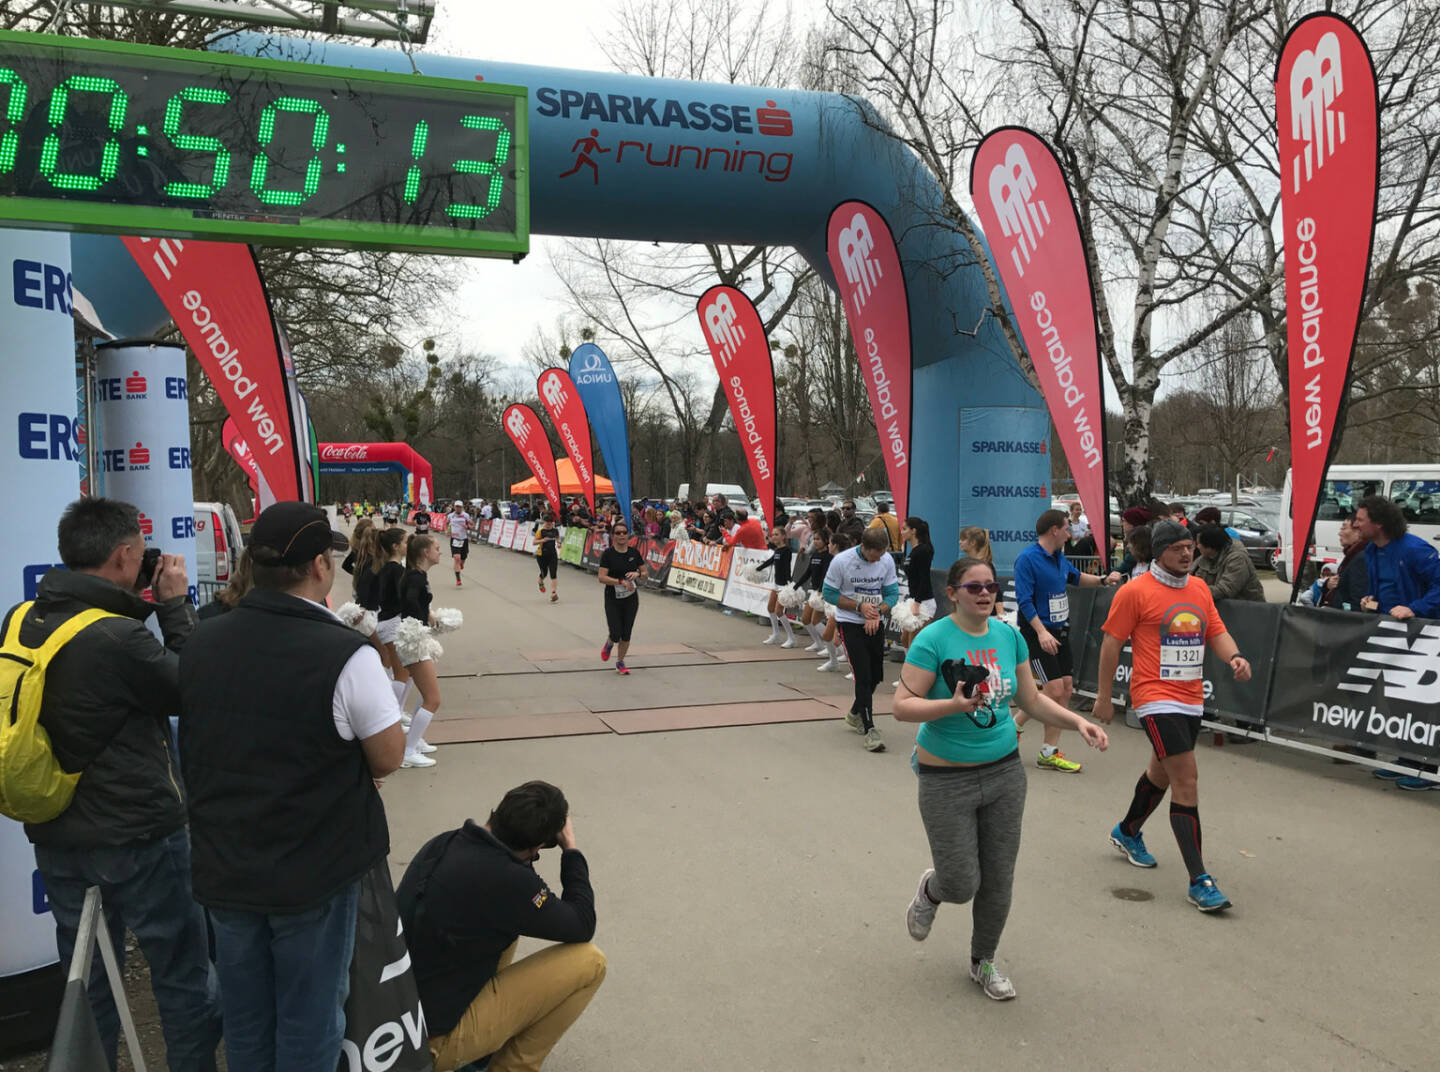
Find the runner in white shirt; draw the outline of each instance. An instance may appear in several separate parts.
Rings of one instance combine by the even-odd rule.
[[[456,500],[452,505],[451,513],[446,517],[450,535],[450,543],[456,587],[462,586],[462,575],[468,555],[471,532],[474,526],[473,518],[465,510],[461,500]]]

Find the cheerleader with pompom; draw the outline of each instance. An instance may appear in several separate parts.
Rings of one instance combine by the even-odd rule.
[[[821,593],[825,574],[832,558],[829,549],[830,531],[822,524],[811,529],[808,565],[806,573],[799,583],[808,594],[801,611],[801,624],[811,638],[811,644],[805,648],[806,653],[827,653],[822,634],[825,623],[823,599]]]
[[[375,539],[376,554],[370,560],[367,568],[373,576],[374,597],[377,620],[375,636],[381,647],[382,660],[392,675],[396,698],[403,710],[408,688],[409,676],[395,650],[395,635],[401,620],[400,593],[405,571],[407,532],[399,527],[380,530]],[[369,608],[367,601],[357,599],[361,606]]]
[[[822,637],[822,649],[827,658],[817,669],[821,672],[837,671],[848,659],[844,649],[843,636],[838,628],[835,618],[836,605],[822,602],[822,612],[825,622]],[[838,532],[832,533],[830,540],[830,556],[831,560],[855,544],[848,535]],[[822,575],[820,583],[823,589],[824,576]]]
[[[907,579],[908,599],[901,603],[892,614],[892,622],[901,629],[900,646],[907,650],[916,634],[935,617],[936,607],[930,573],[933,560],[933,547],[931,543],[928,522],[918,517],[910,516],[903,521],[901,533],[906,549],[903,569]],[[900,687],[897,680],[893,687]]]
[[[772,556],[754,567],[757,573],[774,568],[774,578],[768,598],[767,611],[773,633],[761,643],[768,645],[779,643],[782,648],[795,648],[796,642],[789,620],[779,602],[779,588],[791,588],[791,567],[792,553],[785,530],[777,526],[770,531],[768,538],[772,551]]]
[[[397,655],[421,697],[421,702],[408,727],[402,767],[429,767],[437,764],[430,754],[437,750],[422,738],[440,705],[440,695],[434,659],[440,654],[438,642],[433,639],[430,627],[434,621],[431,610],[432,597],[427,572],[441,560],[441,549],[432,535],[412,535],[408,542],[405,573],[401,585],[401,623],[397,631],[395,646]]]

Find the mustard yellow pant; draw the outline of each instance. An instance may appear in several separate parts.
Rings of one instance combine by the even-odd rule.
[[[429,1047],[437,1072],[448,1072],[491,1053],[490,1072],[537,1072],[562,1035],[583,1012],[607,974],[605,955],[592,943],[555,944],[513,963],[517,944],[512,944],[501,956],[497,973],[474,999],[454,1029],[446,1035],[430,1037]]]

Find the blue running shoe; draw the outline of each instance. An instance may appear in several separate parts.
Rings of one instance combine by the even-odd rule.
[[[1377,768],[1373,772],[1374,777],[1378,779],[1393,781],[1397,781],[1405,777],[1403,773],[1394,770]]]
[[[1126,856],[1131,865],[1143,868],[1155,868],[1158,862],[1148,851],[1144,843],[1142,834],[1137,833],[1133,838],[1124,834],[1120,824],[1117,824],[1110,834],[1110,843]]]
[[[1219,891],[1209,874],[1203,874],[1189,887],[1188,900],[1203,912],[1211,912],[1220,911],[1231,907],[1231,902]]]
[[[1398,789],[1412,791],[1420,791],[1440,789],[1440,783],[1422,778],[1409,776],[1396,779],[1395,783]]]

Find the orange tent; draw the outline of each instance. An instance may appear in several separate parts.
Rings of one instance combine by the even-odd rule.
[[[583,491],[572,462],[568,457],[563,456],[556,460],[561,495],[582,495]],[[510,489],[512,495],[540,495],[544,493],[539,481],[533,477],[512,485]],[[615,490],[613,483],[602,475],[594,474],[595,492],[613,495]]]

